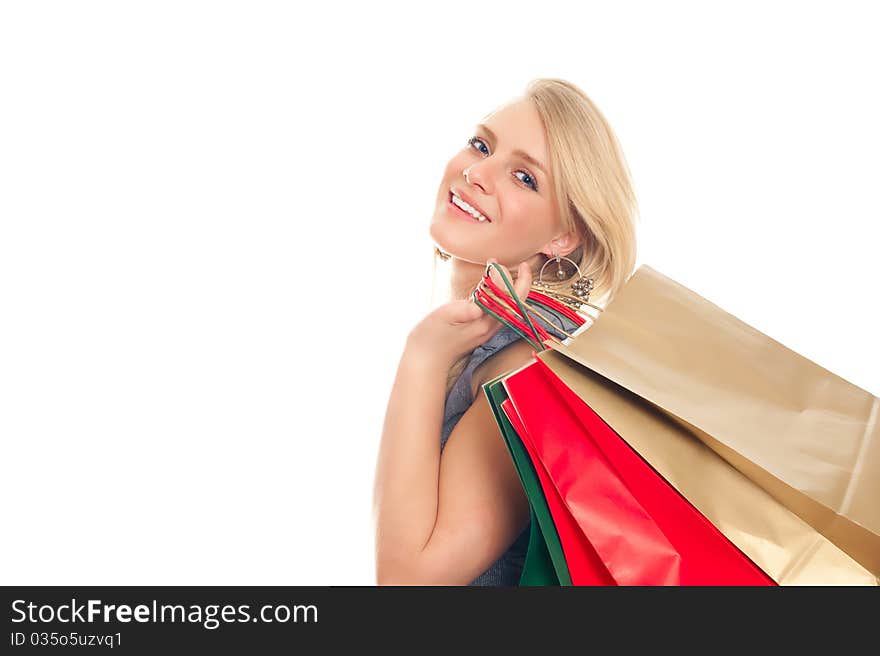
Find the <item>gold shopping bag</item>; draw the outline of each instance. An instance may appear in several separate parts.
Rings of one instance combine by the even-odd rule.
[[[551,349],[536,355],[731,540],[780,584],[875,583],[880,575],[880,430],[877,398],[778,343],[650,267],[642,265],[589,328],[562,343],[547,342]]]

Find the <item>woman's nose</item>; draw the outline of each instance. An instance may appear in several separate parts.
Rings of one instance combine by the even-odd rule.
[[[490,185],[489,183],[490,177],[484,170],[482,167],[472,165],[463,170],[464,177],[467,183],[471,185],[480,187],[484,193],[488,193]]]

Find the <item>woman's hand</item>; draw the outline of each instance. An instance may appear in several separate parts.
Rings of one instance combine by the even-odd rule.
[[[412,329],[408,337],[406,349],[409,355],[446,371],[461,357],[487,341],[502,327],[502,323],[484,311],[471,297],[465,300],[455,300],[440,306],[430,313]],[[517,279],[512,283],[517,295],[524,303],[531,286],[532,277],[530,268],[526,262],[522,262],[517,270]],[[493,267],[490,271],[491,280],[502,289],[507,290],[498,272]],[[499,265],[510,278],[510,274],[506,267]],[[488,262],[497,262],[496,258],[490,258]]]

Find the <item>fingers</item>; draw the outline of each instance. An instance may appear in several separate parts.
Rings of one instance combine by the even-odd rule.
[[[518,298],[524,303],[531,288],[532,274],[527,262],[523,262],[518,266],[516,279],[513,283],[513,288]],[[478,322],[486,324],[485,336],[489,337],[500,329],[505,323],[486,313],[485,322]],[[500,274],[494,266],[489,266],[489,277],[507,296],[508,290]],[[489,258],[486,264],[497,263],[509,280],[514,279],[508,269],[499,263],[496,258]],[[521,316],[521,312],[514,307],[508,309],[512,314]]]
[[[478,342],[482,343],[491,338],[493,334],[501,328],[503,324],[493,316],[485,312],[481,307],[471,300],[468,303],[474,311],[473,315],[468,314],[467,319],[459,322],[459,325],[467,324],[467,328]]]
[[[467,324],[473,323],[485,316],[482,308],[475,303],[471,298],[467,300],[462,300],[452,301],[443,308],[447,314],[446,318],[447,322],[454,325]]]
[[[524,302],[527,297],[531,287],[532,278],[531,270],[526,261],[519,264],[518,271],[517,270],[518,278],[514,285],[517,294]]]
[[[506,292],[507,288],[501,275],[495,267],[490,267],[490,277],[492,280],[498,287]],[[508,280],[512,280],[513,277],[508,269],[494,258],[490,258],[487,262],[487,264],[492,263],[497,263],[498,265],[505,274]],[[516,289],[515,284],[513,289]]]
[[[532,274],[527,262],[521,262],[517,269],[517,278],[513,285],[517,295],[524,302],[530,290],[532,281]],[[490,277],[494,283],[502,289],[506,291],[506,287],[500,275],[495,267],[490,267]],[[505,266],[498,263],[500,267],[510,280],[513,277]],[[497,263],[497,259],[493,258],[489,258],[487,264],[494,262]]]
[[[505,288],[502,278],[498,271],[495,267],[489,267],[489,274],[492,281],[503,289]],[[494,258],[489,258],[486,265],[493,263],[497,263],[500,268],[510,277],[507,269],[502,265]]]

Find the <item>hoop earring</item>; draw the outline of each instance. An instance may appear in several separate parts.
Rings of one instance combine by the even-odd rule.
[[[564,256],[560,256],[557,251],[554,256],[557,267],[557,277],[561,280],[565,278],[565,274],[561,267],[561,260],[565,260],[571,263],[577,271],[578,275],[578,279],[570,285],[571,295],[585,303],[589,301],[590,292],[593,290],[594,282],[593,278],[584,278],[576,262]],[[538,281],[534,282],[533,286],[546,293],[551,290],[550,285],[543,281],[543,271],[552,259],[548,259],[544,264],[539,272],[539,277]]]

